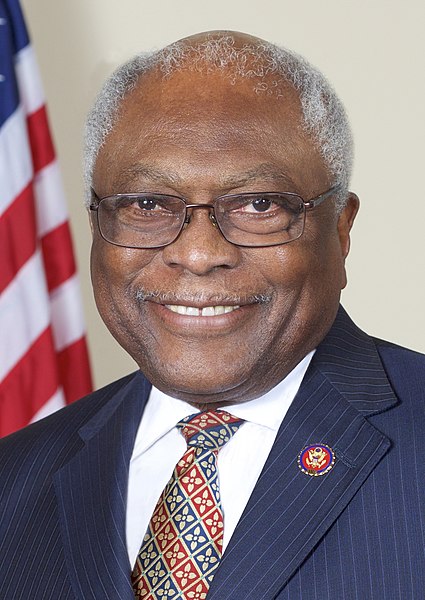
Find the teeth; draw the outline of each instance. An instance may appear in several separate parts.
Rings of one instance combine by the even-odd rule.
[[[239,308],[239,306],[210,306],[200,309],[196,307],[187,306],[179,305],[164,305],[171,311],[182,315],[195,316],[215,316],[224,314],[229,313]]]

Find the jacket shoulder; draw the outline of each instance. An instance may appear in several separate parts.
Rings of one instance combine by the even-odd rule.
[[[398,394],[402,396],[407,392],[416,396],[420,396],[425,398],[425,354],[400,346],[394,343],[379,339],[373,338],[384,368],[389,379]]]

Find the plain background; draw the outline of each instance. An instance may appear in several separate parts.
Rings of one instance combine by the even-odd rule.
[[[424,163],[425,131],[424,113],[425,69],[425,4],[423,0],[227,0],[107,0],[21,0],[37,55],[47,99],[52,129],[61,166],[68,202],[80,275],[96,388],[134,369],[135,364],[110,336],[97,314],[92,295],[89,274],[90,233],[87,216],[82,206],[83,194],[81,149],[84,117],[103,80],[117,65],[141,50],[151,50],[198,31],[225,29],[244,31],[298,51],[326,74],[347,107],[355,138],[355,165],[351,189],[360,196],[361,207],[352,236],[352,248],[348,261],[349,286],[343,293],[343,304],[357,323],[369,333],[425,352],[425,242]]]

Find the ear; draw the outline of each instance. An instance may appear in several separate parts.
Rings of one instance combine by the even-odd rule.
[[[350,232],[359,208],[359,199],[356,194],[349,192],[348,199],[346,205],[340,214],[338,220],[338,226],[337,224],[342,256],[345,261],[350,249]]]
[[[93,211],[89,210],[88,211],[88,217],[91,233],[93,238],[94,232],[94,226],[93,215]]]

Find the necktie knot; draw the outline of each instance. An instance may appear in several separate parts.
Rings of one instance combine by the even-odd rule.
[[[244,421],[236,417],[225,411],[219,410],[212,410],[204,412],[198,413],[186,417],[177,423],[177,426],[187,442],[188,447],[195,446],[211,451],[218,450],[225,445],[239,428]]]

